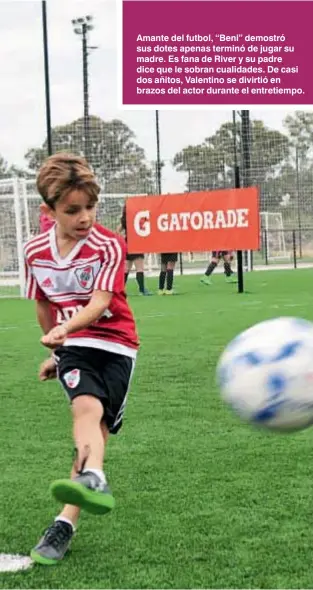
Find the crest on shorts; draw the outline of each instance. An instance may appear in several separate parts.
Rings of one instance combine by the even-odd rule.
[[[89,265],[82,268],[79,268],[75,270],[76,277],[80,286],[84,289],[88,290],[92,287],[94,280],[93,269],[91,265]]]
[[[69,388],[76,388],[80,381],[80,370],[78,369],[73,369],[73,370],[67,373],[63,376],[63,378],[66,384]]]

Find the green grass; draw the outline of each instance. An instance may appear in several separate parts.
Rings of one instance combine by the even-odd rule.
[[[294,315],[312,319],[312,270],[251,273],[245,276],[247,293],[236,294],[236,285],[225,284],[222,276],[215,276],[212,288],[200,285],[198,277],[177,277],[178,296],[138,298],[133,280],[129,284],[130,302],[137,316],[142,345],[123,430],[109,441],[106,468],[116,501],[116,508],[108,517],[83,516],[70,554],[60,565],[53,567],[36,566],[27,572],[0,575],[1,588],[312,588],[312,450],[312,429],[293,435],[272,435],[257,431],[238,421],[220,400],[214,381],[216,361],[225,344],[240,331],[260,320],[280,315]],[[1,365],[1,481],[0,552],[27,554],[59,508],[48,492],[50,481],[67,475],[71,467],[72,448],[70,415],[65,397],[57,383],[39,384],[36,369],[46,353],[39,343],[40,331],[35,325],[32,301],[4,300],[0,303],[2,325],[0,333]],[[147,286],[155,288],[156,279],[151,279]]]

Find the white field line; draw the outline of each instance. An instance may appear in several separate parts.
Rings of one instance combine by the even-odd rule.
[[[14,572],[27,569],[33,566],[33,562],[30,557],[26,556],[10,554],[0,553],[0,572]]]

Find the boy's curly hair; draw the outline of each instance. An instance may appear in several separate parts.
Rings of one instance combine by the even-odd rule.
[[[79,190],[83,191],[89,196],[92,201],[97,201],[100,188],[92,171],[86,160],[82,157],[72,154],[64,152],[59,152],[47,158],[41,167],[38,173],[36,182],[38,191],[47,205],[53,209],[57,201],[68,194],[71,190]]]

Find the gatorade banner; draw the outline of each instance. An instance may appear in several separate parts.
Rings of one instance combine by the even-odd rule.
[[[241,188],[157,196],[137,197],[128,198],[126,204],[128,249],[129,253],[193,252],[215,250],[259,250],[259,191],[257,187]]]

